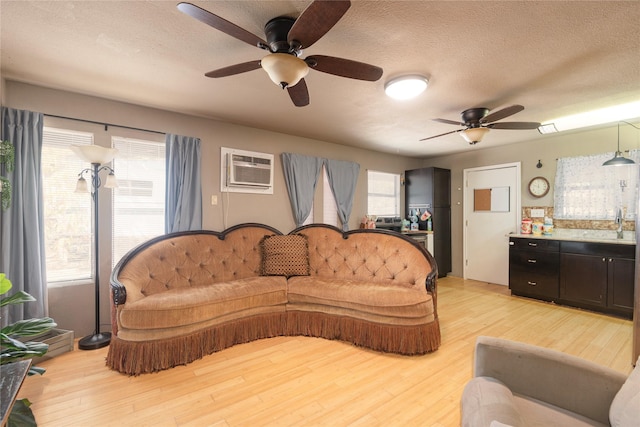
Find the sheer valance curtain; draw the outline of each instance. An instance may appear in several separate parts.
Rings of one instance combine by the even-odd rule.
[[[621,166],[602,166],[603,163],[615,156],[613,152],[609,153],[558,159],[554,189],[554,217],[560,219],[611,220],[615,218],[618,207],[626,210],[625,220],[635,220],[637,213],[638,177],[638,168],[640,164],[640,150],[631,150],[628,157],[635,161],[637,165]]]
[[[317,181],[323,165],[326,169],[330,186],[336,202],[339,217],[343,225],[343,230],[348,231],[348,222],[352,208],[360,165],[354,162],[333,160],[291,153],[281,153],[284,175],[289,195],[296,226],[302,226],[311,211]]]
[[[29,303],[7,306],[8,312],[3,314],[2,324],[12,323],[18,320],[47,316],[48,310],[46,280],[46,262],[44,244],[44,210],[42,176],[43,114],[24,110],[2,107],[2,140],[9,140],[15,147],[15,165],[13,171],[8,171],[4,167],[0,175],[6,176],[12,185],[12,199],[10,207],[5,211],[0,210],[0,270],[13,284],[11,294],[21,290],[31,294],[37,301]]]
[[[201,159],[199,138],[167,134],[165,138],[166,152],[166,183],[165,206],[165,233],[202,229]]]

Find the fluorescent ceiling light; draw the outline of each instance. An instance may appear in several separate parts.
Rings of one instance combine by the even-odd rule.
[[[640,100],[628,103],[614,106],[577,114],[567,116],[551,120],[541,125],[538,129],[540,133],[544,134],[569,130],[593,126],[636,118],[640,116]]]
[[[390,97],[397,100],[405,100],[417,97],[419,95],[427,89],[428,81],[425,77],[417,75],[408,75],[395,78],[386,83],[385,88],[385,93]]]

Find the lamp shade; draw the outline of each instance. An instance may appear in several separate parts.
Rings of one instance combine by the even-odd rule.
[[[474,145],[482,140],[482,139],[487,132],[489,132],[489,128],[483,127],[478,127],[474,128],[469,128],[462,131],[461,135],[469,144]]]
[[[96,145],[71,145],[71,150],[79,157],[83,160],[88,162],[92,164],[102,164],[109,163],[114,157],[118,150],[113,148],[108,148]]]
[[[81,176],[78,180],[76,186],[75,193],[86,193],[89,191],[87,182],[85,178]]]
[[[117,180],[113,171],[111,171],[107,176],[104,187],[107,188],[118,188],[118,185]]]
[[[267,73],[273,82],[283,88],[294,86],[303,78],[308,74],[309,68],[306,62],[293,55],[284,53],[273,53],[268,55],[261,60],[261,66]]]
[[[405,100],[417,97],[419,95],[427,88],[428,81],[425,77],[417,75],[409,75],[405,76],[402,76],[391,80],[385,84],[385,93],[390,97],[397,100]]]
[[[612,159],[609,160],[603,163],[603,166],[616,166],[633,165],[636,163],[631,159],[625,158],[621,152],[617,151]]]

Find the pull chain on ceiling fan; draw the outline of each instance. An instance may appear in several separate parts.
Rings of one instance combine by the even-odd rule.
[[[180,11],[222,32],[251,45],[271,52],[261,60],[255,60],[218,69],[204,74],[208,77],[216,78],[225,77],[263,68],[274,83],[287,90],[294,105],[301,107],[309,104],[309,93],[304,79],[310,69],[346,78],[368,81],[378,81],[384,72],[380,67],[347,59],[321,55],[313,55],[303,59],[299,58],[303,49],[308,48],[321,38],[338,22],[351,6],[350,1],[338,0],[316,0],[309,5],[297,19],[286,17],[278,17],[271,20],[265,25],[266,41],[242,28],[210,12],[190,3],[182,2],[177,6]]]

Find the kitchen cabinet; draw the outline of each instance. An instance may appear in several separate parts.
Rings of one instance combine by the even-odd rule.
[[[433,167],[424,168],[405,171],[405,215],[409,216],[418,208],[422,213],[426,208],[431,214],[433,231],[434,247],[433,254],[436,260],[440,277],[446,276],[452,269],[451,246],[451,173],[449,169],[445,169]],[[426,229],[426,222],[420,222],[420,229]]]
[[[603,311],[630,317],[633,312],[633,295],[635,264],[635,247],[631,245],[606,244],[587,242],[561,242],[561,255],[560,301],[580,307]]]
[[[632,244],[612,243],[572,240],[556,240],[548,238],[533,238],[520,236],[509,238],[509,286],[513,295],[529,297],[557,303],[631,318],[633,314],[636,246]]]
[[[532,239],[511,238],[509,242],[509,284],[512,294],[536,298],[549,301],[557,300],[559,293],[560,258],[559,249],[559,241]]]

